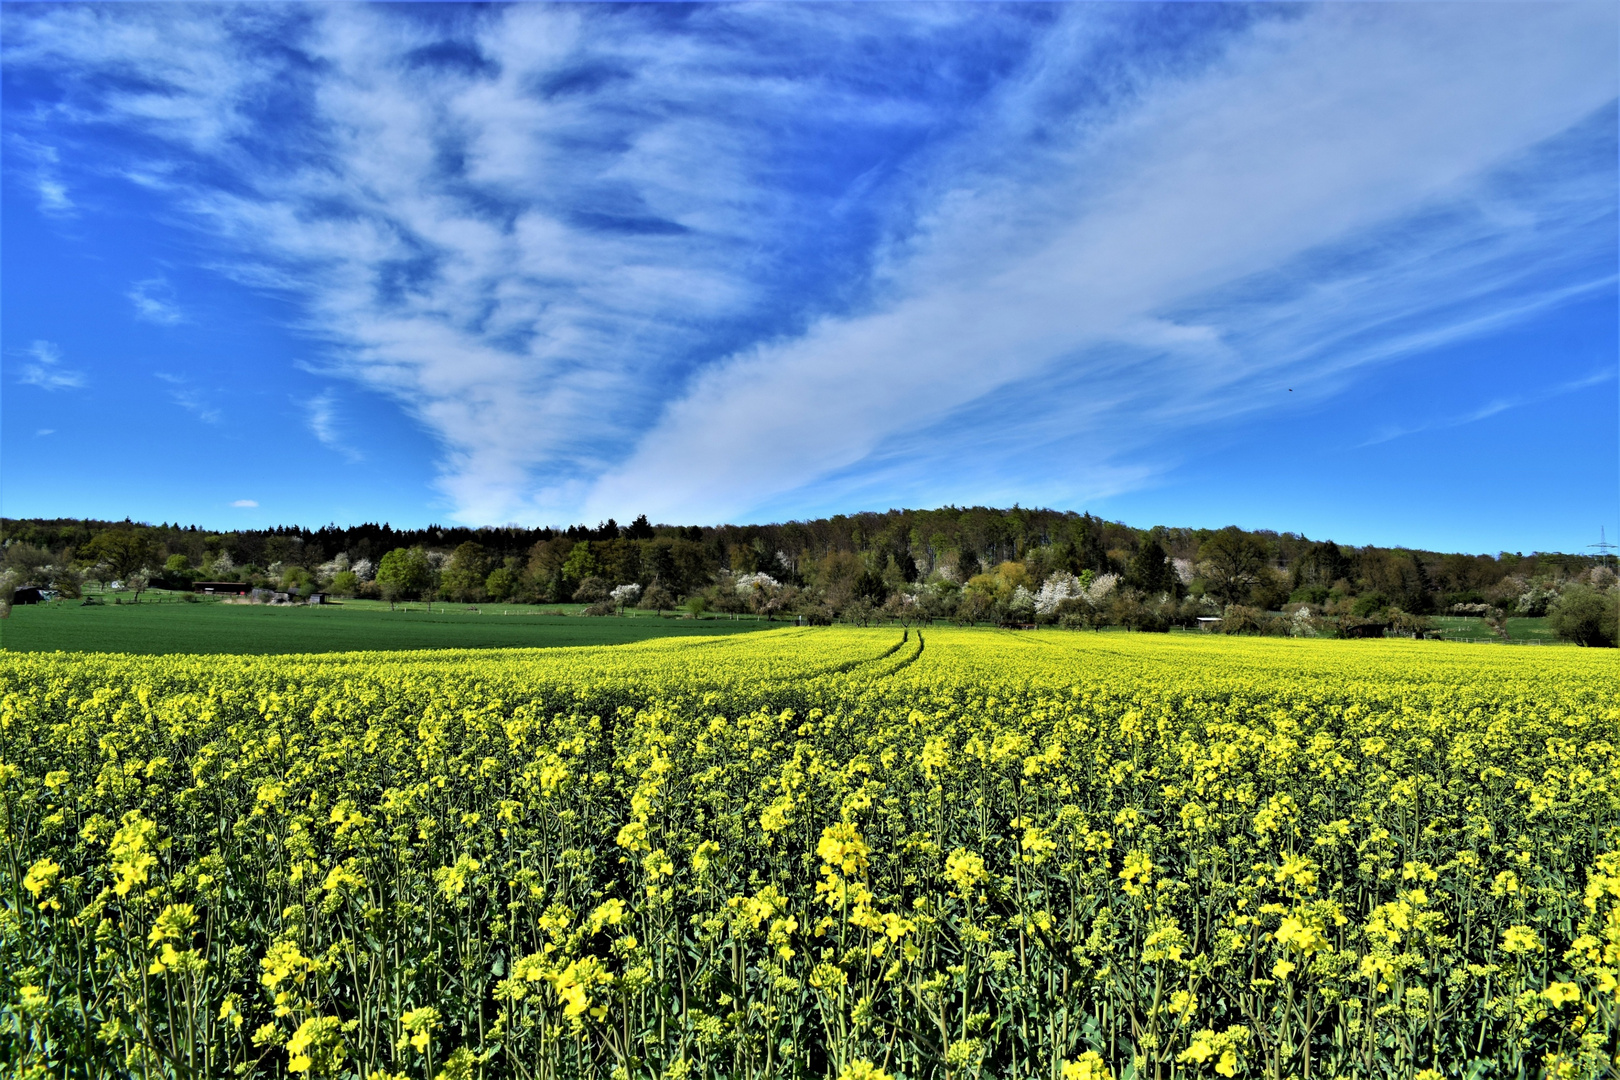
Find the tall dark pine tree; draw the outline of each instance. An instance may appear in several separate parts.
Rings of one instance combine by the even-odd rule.
[[[1093,517],[1088,513],[1081,518],[1076,530],[1078,534],[1076,546],[1078,561],[1082,570],[1088,569],[1098,573],[1110,572],[1110,560],[1104,546],[1101,521]]]
[[[1156,538],[1150,536],[1140,546],[1128,564],[1125,576],[1125,583],[1150,595],[1173,592],[1178,579],[1168,557]]]

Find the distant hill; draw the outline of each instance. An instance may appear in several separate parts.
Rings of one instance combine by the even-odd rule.
[[[1236,605],[1262,612],[1306,604],[1314,615],[1359,619],[1444,613],[1543,615],[1569,583],[1607,585],[1606,571],[1590,556],[1560,553],[1481,555],[1338,544],[1284,531],[1133,526],[1065,510],[949,506],[931,510],[893,510],[760,525],[684,526],[636,521],[552,529],[442,527],[399,529],[376,523],[211,532],[195,526],[67,519],[0,519],[3,564],[20,584],[55,585],[71,593],[82,580],[145,574],[150,583],[183,589],[199,578],[249,582],[268,588],[336,591],[370,595],[429,593],[453,600],[640,602],[748,607],[827,618],[904,613],[1011,620],[1050,616],[1066,601],[1068,614],[1106,620],[1105,599],[1129,615],[1127,600],[1158,606],[1159,618],[1185,622]]]

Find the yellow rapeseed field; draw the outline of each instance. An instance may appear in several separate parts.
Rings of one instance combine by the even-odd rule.
[[[580,650],[259,658],[0,655],[0,1071],[9,1077],[636,1077],[1046,1078],[1598,1076],[1613,1069],[1620,1030],[1620,656],[1597,650],[1032,632],[789,629],[765,634]]]

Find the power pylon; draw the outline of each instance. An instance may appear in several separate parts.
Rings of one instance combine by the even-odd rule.
[[[1607,567],[1610,555],[1620,549],[1620,546],[1606,541],[1606,535],[1603,526],[1600,526],[1600,541],[1596,544],[1587,546],[1596,551],[1602,565]]]

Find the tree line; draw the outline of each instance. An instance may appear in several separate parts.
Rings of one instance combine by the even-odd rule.
[[[1500,626],[1511,616],[1551,616],[1567,638],[1594,645],[1615,640],[1615,574],[1590,556],[1556,553],[1480,555],[1349,545],[1267,530],[1136,527],[1086,514],[1042,509],[949,506],[933,510],[894,510],[761,525],[682,526],[650,523],[644,515],[624,526],[611,519],[595,526],[395,529],[386,524],[213,532],[191,525],[81,520],[0,519],[3,567],[15,585],[35,584],[73,597],[86,582],[186,589],[198,580],[233,581],[290,593],[477,603],[585,603],[596,614],[633,606],[656,610],[747,612],[815,621],[905,619],[1161,629],[1217,620],[1224,631],[1296,634],[1422,632],[1433,614],[1475,614]]]

